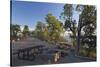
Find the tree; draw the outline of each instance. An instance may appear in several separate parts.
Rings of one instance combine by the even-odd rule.
[[[18,36],[18,33],[21,31],[20,26],[21,25],[14,24],[16,25],[12,24],[11,23],[11,28],[12,32],[11,30],[11,35],[14,40],[17,40]]]
[[[63,27],[61,23],[56,17],[49,13],[50,14],[47,14],[46,18],[48,31],[49,32],[50,40],[55,42],[56,43],[60,40],[61,34],[63,31]]]
[[[73,45],[75,45],[76,35],[77,28],[76,25],[76,20],[74,20],[72,19],[74,10],[74,8],[72,4],[65,4],[64,7],[63,11],[64,10],[61,14],[61,18],[62,16],[65,20],[65,25],[64,26],[66,30],[70,29],[71,32],[72,30],[73,35],[74,39],[73,37],[74,42],[73,40]]]
[[[29,36],[29,27],[26,25],[25,24],[23,31],[23,36],[25,37]]]
[[[74,9],[72,4],[65,4],[63,8],[65,8],[62,10],[64,10],[61,14],[61,16],[65,19],[69,19],[67,20],[72,21],[73,11]]]
[[[92,48],[90,46],[95,44],[89,44],[92,43],[90,41],[94,39],[94,43],[96,42],[94,37],[93,36],[94,31],[95,33],[96,27],[96,10],[95,6],[81,5],[77,5],[77,6],[76,10],[81,12],[80,16],[79,17],[78,30],[78,36],[77,43],[78,45],[77,52],[78,55],[79,51],[81,40],[81,30],[84,29],[82,30],[86,33],[83,35],[87,38],[83,38],[82,41],[85,41],[84,44],[85,42],[88,46],[90,50]],[[88,53],[88,55],[90,51],[89,49]],[[88,42],[86,43],[86,39]],[[91,38],[92,37],[94,38]]]
[[[48,38],[48,30],[45,24],[46,23],[44,23],[40,21],[38,21],[36,27],[35,31],[36,33],[36,37],[37,37],[42,40],[47,40]]]

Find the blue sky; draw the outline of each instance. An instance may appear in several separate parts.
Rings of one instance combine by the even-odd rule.
[[[50,3],[36,2],[32,2],[18,1],[13,1],[12,4],[12,23],[14,24],[18,24],[22,26],[27,25],[31,28],[35,28],[36,25],[38,21],[46,22],[45,19],[46,15],[49,13],[51,13],[64,23],[63,21],[65,20],[62,20],[58,17],[62,14],[60,13],[63,12],[63,8],[64,4]],[[76,12],[75,11],[73,16],[75,20],[76,18],[78,22],[78,13]]]

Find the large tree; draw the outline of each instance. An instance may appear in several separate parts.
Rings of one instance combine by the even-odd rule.
[[[95,6],[88,6],[88,5],[77,5],[77,8],[76,9],[77,11],[80,11],[81,13],[79,17],[79,23],[78,23],[78,39],[77,39],[77,44],[79,45],[77,46],[78,48],[77,48],[77,55],[79,53],[80,43],[81,43],[81,31],[84,31],[85,33],[84,35],[86,38],[83,38],[82,41],[85,41],[86,44],[88,44],[89,50],[91,48],[91,45],[93,45],[93,44],[89,44],[89,43],[91,43],[90,40],[92,40],[96,38],[93,37],[92,39],[91,38],[93,36],[93,34],[96,31],[96,9]],[[94,40],[94,42],[92,42],[93,43],[97,42]],[[87,39],[88,39],[88,40]],[[87,41],[86,40],[87,40]],[[88,42],[87,41],[88,41]],[[87,42],[87,43],[86,42]],[[89,53],[88,54],[89,54]]]
[[[63,31],[63,26],[61,22],[62,21],[59,21],[56,17],[49,13],[49,15],[48,13],[46,17],[47,27],[49,32],[50,40],[55,42],[56,43],[60,40],[61,34]]]

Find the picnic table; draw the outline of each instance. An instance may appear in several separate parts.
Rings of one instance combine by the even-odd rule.
[[[44,46],[42,45],[37,45],[35,46],[26,48],[20,49],[17,51],[17,55],[19,56],[16,56],[20,59],[24,59],[31,60],[35,59],[35,56],[43,52],[42,51],[42,50]]]

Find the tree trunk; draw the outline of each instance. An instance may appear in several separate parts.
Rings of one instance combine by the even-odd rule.
[[[77,40],[76,50],[76,54],[79,55],[80,43],[81,35],[80,37],[81,33],[81,27],[79,22],[78,29]]]

